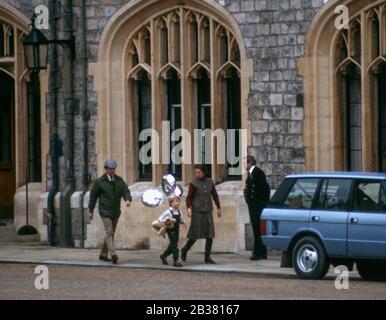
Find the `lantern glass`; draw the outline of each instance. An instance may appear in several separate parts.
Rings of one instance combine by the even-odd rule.
[[[41,32],[33,26],[30,33],[23,42],[24,48],[27,64],[28,69],[36,71],[47,68],[48,58],[48,46],[49,42]]]
[[[27,46],[25,43],[24,48],[27,65],[27,67],[29,70],[33,70],[37,67],[35,65],[34,50],[34,46],[28,44]]]
[[[47,69],[48,55],[48,44],[41,44],[39,47],[39,69]]]

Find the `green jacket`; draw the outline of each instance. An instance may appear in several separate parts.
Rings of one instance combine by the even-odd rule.
[[[122,198],[126,201],[132,201],[131,193],[127,185],[122,178],[116,175],[114,177],[114,181],[110,182],[106,174],[96,180],[94,184],[90,193],[90,198],[88,207],[91,212],[95,209],[96,203],[99,197],[99,213],[102,218],[109,218],[113,219],[119,217],[121,213],[120,208]]]

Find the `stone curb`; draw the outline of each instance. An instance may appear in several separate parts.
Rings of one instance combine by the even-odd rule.
[[[215,273],[233,274],[252,275],[275,276],[286,276],[284,277],[292,276],[296,277],[295,272],[291,269],[284,269],[274,270],[263,267],[261,268],[257,267],[256,271],[248,270],[242,270],[235,268],[220,265],[212,266],[185,266],[181,268],[176,268],[172,266],[155,265],[143,264],[139,263],[137,264],[123,263],[115,265],[108,263],[99,262],[81,261],[73,262],[75,261],[47,260],[14,259],[0,259],[0,264],[21,264],[44,265],[69,266],[78,267],[119,268],[142,269],[154,270],[192,272]],[[350,279],[360,279],[360,276],[355,272],[350,272]],[[335,279],[336,275],[330,272],[330,273],[326,275],[325,279]]]
[[[291,269],[274,270],[265,268],[261,268],[261,270],[252,271],[250,270],[242,270],[235,268],[218,265],[214,266],[185,266],[181,268],[176,268],[172,266],[154,265],[143,264],[139,263],[137,264],[123,263],[115,265],[110,263],[82,261],[75,262],[73,261],[47,260],[14,259],[0,259],[0,264],[23,264],[50,265],[67,266],[90,267],[120,268],[142,269],[174,271],[197,272],[224,273],[232,274],[267,275],[294,275]]]

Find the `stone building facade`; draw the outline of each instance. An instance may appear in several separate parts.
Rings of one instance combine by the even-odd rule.
[[[49,239],[46,223],[50,212],[49,193],[55,183],[52,156],[52,137],[55,132],[63,146],[63,155],[58,156],[58,188],[54,204],[56,215],[54,224],[59,243],[64,241],[71,245],[97,246],[102,239],[102,225],[96,220],[90,224],[85,217],[88,193],[83,194],[103,171],[103,161],[110,157],[116,158],[120,165],[118,173],[128,181],[134,194],[133,208],[125,211],[118,229],[117,242],[121,248],[156,247],[160,245],[149,226],[160,210],[144,208],[140,200],[141,192],[152,186],[159,186],[161,177],[171,168],[163,165],[154,165],[149,168],[139,168],[133,146],[137,144],[135,123],[138,119],[130,92],[130,82],[150,81],[151,127],[158,129],[163,118],[163,104],[169,104],[161,94],[173,79],[179,81],[180,100],[174,105],[190,105],[203,73],[207,73],[212,114],[210,121],[212,127],[220,127],[226,117],[222,108],[222,81],[217,79],[236,78],[240,128],[247,129],[247,152],[257,158],[258,164],[266,173],[272,188],[276,188],[285,175],[308,170],[328,169],[348,169],[333,160],[329,165],[314,158],[327,158],[331,147],[319,138],[312,140],[317,111],[315,105],[311,114],[307,106],[312,106],[315,96],[310,83],[318,80],[319,73],[311,72],[313,55],[312,47],[314,39],[306,36],[316,30],[321,15],[328,15],[330,23],[335,17],[334,8],[343,1],[330,1],[325,6],[323,0],[140,0],[89,0],[82,6],[83,1],[40,1],[4,0],[0,2],[0,21],[10,20],[21,36],[28,31],[28,21],[35,7],[43,4],[50,8],[51,20],[56,14],[58,37],[75,36],[75,55],[70,78],[66,72],[66,50],[57,45],[57,71],[53,74],[51,54],[49,70],[40,72],[41,140],[41,179],[30,184],[31,220],[39,229],[42,241]],[[218,233],[214,248],[219,251],[245,251],[248,217],[247,210],[242,197],[243,179],[228,179],[224,167],[212,165],[212,175],[217,183],[224,210],[224,219],[215,223]],[[23,224],[26,180],[24,168],[27,151],[22,148],[15,158],[14,222],[17,227]],[[68,145],[73,145],[73,187],[65,200],[61,196],[68,186]],[[182,128],[195,129],[196,114],[182,111]],[[162,44],[158,45],[164,29],[168,31],[167,61],[162,65]],[[185,186],[192,177],[192,166],[182,165],[180,179]],[[355,13],[366,7],[361,1],[348,0],[343,2]],[[72,85],[72,112],[68,110],[68,97],[62,88],[69,80]],[[53,94],[55,87],[57,103],[57,130],[53,131]],[[72,144],[68,135],[69,114],[73,115],[74,126]],[[15,70],[25,70],[21,56],[22,47],[19,42],[19,62],[15,61]],[[190,55],[191,47],[195,36],[198,40],[197,58]],[[21,130],[15,134],[21,146],[28,137]],[[4,69],[7,61],[0,57],[0,70]],[[139,172],[148,170],[149,175],[142,179]],[[317,125],[320,135],[324,134],[321,121]],[[318,55],[330,55],[327,44],[325,50]],[[173,39],[178,24],[179,40]],[[223,62],[220,57],[223,51],[228,54]],[[48,37],[53,37],[51,29],[44,32]],[[69,235],[66,241],[61,238],[66,231]],[[63,221],[70,229],[59,227]],[[181,52],[174,51],[177,45],[181,45]],[[330,36],[337,30],[328,29]],[[221,47],[224,36],[226,49]],[[17,103],[29,103],[22,98]],[[303,76],[310,82],[305,85]],[[321,86],[329,85],[328,79]],[[146,50],[150,50],[147,62]]]

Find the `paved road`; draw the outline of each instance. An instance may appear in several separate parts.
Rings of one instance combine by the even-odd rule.
[[[0,266],[0,299],[164,299],[166,292],[169,299],[280,299],[386,299],[386,283],[377,283],[367,282],[357,279],[350,280],[349,290],[336,290],[334,284],[334,279],[330,278],[320,281],[302,281],[293,276],[284,275],[279,277],[235,274],[220,274],[212,273],[133,269],[57,266],[49,266],[49,290],[35,290],[34,283],[37,275],[33,273],[36,267],[32,265],[18,265],[4,264]]]

